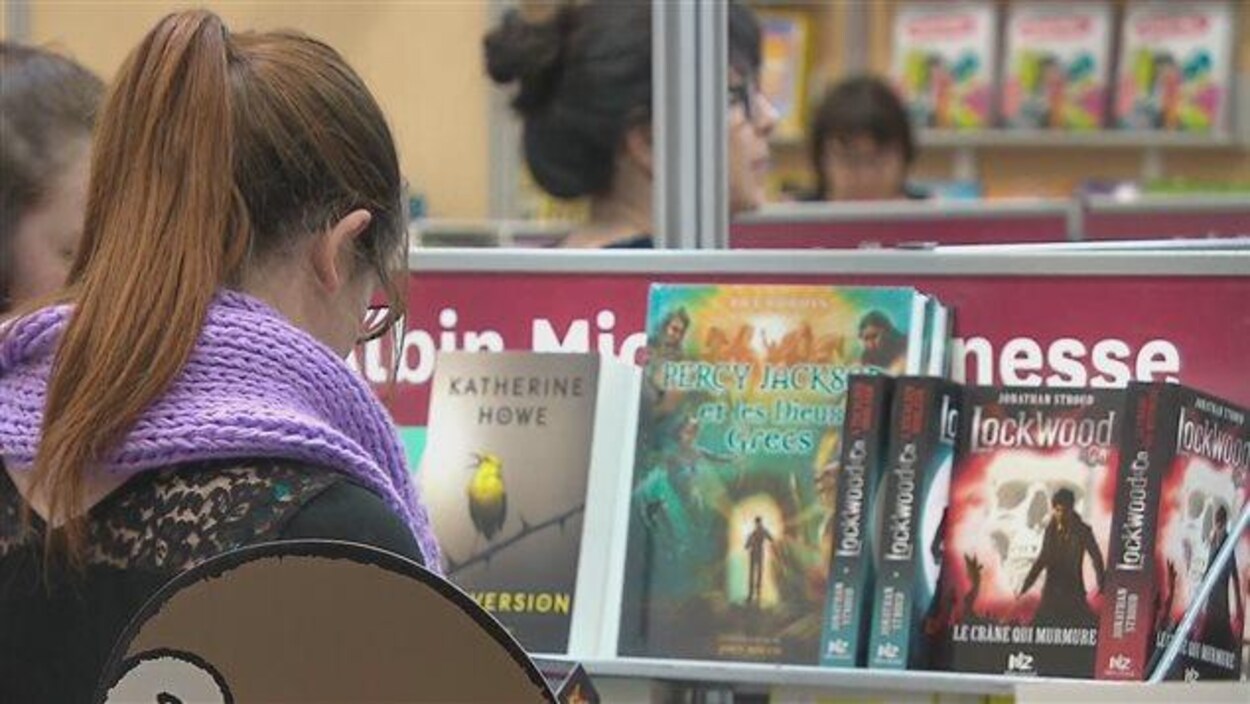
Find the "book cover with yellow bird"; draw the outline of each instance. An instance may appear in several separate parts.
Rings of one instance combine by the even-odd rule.
[[[647,322],[648,344],[636,442],[618,647],[619,655],[812,664],[817,663],[832,541],[832,525],[848,374],[919,372],[924,362],[927,297],[908,287],[657,284],[651,288]]]
[[[628,380],[638,373],[626,365],[593,354],[491,353],[442,353],[437,360],[430,405],[428,444],[418,478],[445,556],[447,576],[506,626],[529,652],[559,654],[569,652],[577,607],[578,571],[587,561],[582,559],[586,505],[592,472],[627,472],[624,458],[612,463],[613,452],[603,447],[617,445],[617,458],[629,439],[624,429],[634,422],[620,414],[637,392]]]

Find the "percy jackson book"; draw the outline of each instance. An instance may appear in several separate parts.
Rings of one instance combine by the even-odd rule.
[[[638,425],[619,623],[618,656],[629,656],[817,664],[832,543],[836,481],[840,460],[849,374],[919,372],[924,346],[926,298],[910,288],[690,284],[652,286],[647,321],[648,344]]]
[[[431,399],[428,444],[418,479],[445,556],[447,577],[501,622],[529,652],[589,656],[597,650],[607,557],[601,545],[582,539],[589,526],[610,522],[610,485],[628,469],[629,438],[637,396],[637,369],[596,354],[491,353],[443,352],[437,359]]]
[[[1009,387],[971,387],[966,389],[959,453],[953,474],[939,597],[933,623],[938,668],[956,671],[1092,678],[1099,616],[1104,607],[1104,588],[1117,474],[1120,436],[1126,422],[1123,389],[1060,389]]]
[[[1213,561],[1250,497],[1250,430],[1245,409],[1178,385],[1132,384],[1119,491],[1117,495],[1107,605],[1102,614],[1096,674],[1099,678],[1140,680],[1149,676],[1187,609],[1193,604],[1199,586],[1215,567]],[[1250,534],[1236,544],[1231,562],[1221,569],[1213,591],[1167,676],[1173,679],[1238,679],[1245,642],[1250,642],[1250,631],[1246,631],[1246,602],[1250,597]]]
[[[875,502],[875,533],[873,549],[876,580],[870,620],[867,659],[868,667],[894,669],[930,667],[931,663],[925,641],[935,601],[934,595],[940,586],[939,571],[944,527],[963,389],[955,383],[931,377],[904,377],[896,381],[890,417],[887,447]]]
[[[831,558],[827,590],[820,659],[821,666],[855,667],[864,665],[866,661],[868,616],[871,610],[873,525],[871,519],[887,433],[893,386],[891,377],[877,375],[856,375],[849,378],[846,406],[846,416],[842,433],[841,461],[837,482]]]

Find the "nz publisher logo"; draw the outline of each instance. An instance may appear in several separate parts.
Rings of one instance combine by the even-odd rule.
[[[1007,668],[1009,672],[1034,672],[1034,656],[1024,652],[1019,652],[1008,655]]]
[[[1132,660],[1127,656],[1123,654],[1117,654],[1109,659],[1109,669],[1119,672],[1126,672],[1130,670]]]
[[[1183,678],[1185,682],[1194,682],[1200,679],[1198,671],[1194,668],[1190,667],[1185,669],[1184,673]]]
[[[829,653],[833,655],[844,655],[848,653],[849,649],[849,643],[844,639],[839,639],[829,643]]]
[[[900,654],[900,649],[897,645],[887,643],[879,646],[877,652],[878,658],[889,660],[896,660]]]

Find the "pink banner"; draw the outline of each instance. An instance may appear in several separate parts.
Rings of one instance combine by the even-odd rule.
[[[643,328],[650,281],[690,281],[886,285],[908,285],[936,295],[954,309],[956,377],[969,382],[1056,386],[1118,386],[1130,380],[1177,380],[1243,405],[1250,404],[1250,278],[1229,276],[982,276],[719,274],[424,272],[412,275],[409,294],[409,314],[401,359],[393,364],[392,341],[375,342],[357,353],[354,362],[388,402],[402,426],[425,426],[430,379],[437,351],[454,349],[487,350],[604,351],[632,359],[645,342]]]
[[[1231,208],[1224,211],[1215,210],[1200,212],[1107,212],[1087,211],[1084,217],[1084,240],[1137,239],[1173,237],[1182,238],[1229,237],[1250,234],[1250,203],[1241,209]]]

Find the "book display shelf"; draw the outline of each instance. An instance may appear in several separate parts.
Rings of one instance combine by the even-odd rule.
[[[816,39],[806,52],[795,42],[778,42],[779,50],[770,55],[770,75],[787,77],[785,95],[805,95],[810,106],[832,81],[864,71],[887,78],[902,92],[916,124],[918,146],[949,164],[950,178],[961,181],[984,179],[987,192],[1019,193],[1018,187],[998,182],[1006,162],[1025,169],[1039,149],[1075,153],[1091,148],[1136,155],[1137,176],[1145,181],[1203,171],[1203,178],[1226,178],[1218,165],[1229,150],[1245,150],[1250,138],[1250,62],[1244,39],[1250,19],[1243,2],[1192,2],[1181,5],[1140,0],[1086,0],[1064,4],[1030,0],[969,0],[941,5],[903,0],[851,3],[756,0],[751,5],[803,30],[793,34]],[[805,184],[808,140],[792,130],[777,130],[773,136],[781,184]],[[1162,75],[1173,65],[1181,67],[1181,81],[1169,84]],[[1050,177],[1060,181],[1081,178],[1080,166]],[[1132,160],[1120,159],[1115,169],[1132,169]]]
[[[648,287],[654,282],[912,286],[938,297],[954,311],[952,377],[969,384],[1019,383],[1022,378],[1042,379],[1053,372],[1051,349],[1090,350],[1073,358],[1082,378],[1104,384],[1121,373],[1142,380],[1172,380],[1218,393],[1235,404],[1250,404],[1250,376],[1246,373],[1244,349],[1250,348],[1250,321],[1244,316],[1250,295],[1250,241],[1229,240],[1208,251],[1195,242],[1154,251],[1139,248],[1080,251],[1080,246],[1006,245],[914,251],[707,251],[579,251],[413,250],[410,259],[409,307],[404,340],[372,343],[355,362],[368,379],[382,387],[407,440],[424,441],[434,356],[440,351],[480,348],[487,340],[506,349],[609,353],[631,362],[645,342]],[[1067,701],[1102,698],[1108,701],[1136,701],[1146,683],[1120,683],[941,671],[849,669],[758,663],[620,656],[615,646],[620,602],[609,579],[600,622],[609,634],[578,641],[588,645],[566,655],[537,655],[540,659],[575,660],[604,682],[629,684],[614,701],[727,701],[781,688],[818,692],[841,691],[901,695],[1002,696],[1028,703],[1033,692],[1077,687]],[[1245,685],[1185,690],[1203,701],[1244,700]],[[1231,534],[1250,529],[1250,510],[1236,517]],[[1182,639],[1153,671],[1159,679]],[[1192,607],[1180,629],[1192,628],[1200,610]],[[584,538],[616,546],[604,535]],[[1227,560],[1232,548],[1213,559]],[[1202,586],[1209,593],[1214,577]]]
[[[980,245],[1088,242],[1133,239],[1186,238],[1196,240],[1250,236],[1250,198],[1240,194],[1218,195],[1150,195],[1128,200],[1108,196],[950,201],[935,200],[892,202],[790,203],[770,204],[756,212],[739,217],[730,226],[729,245],[730,249],[791,249],[918,248],[937,245]],[[531,221],[473,221],[426,219],[413,221],[413,240],[426,248],[461,247],[554,248],[574,228],[571,223]]]

